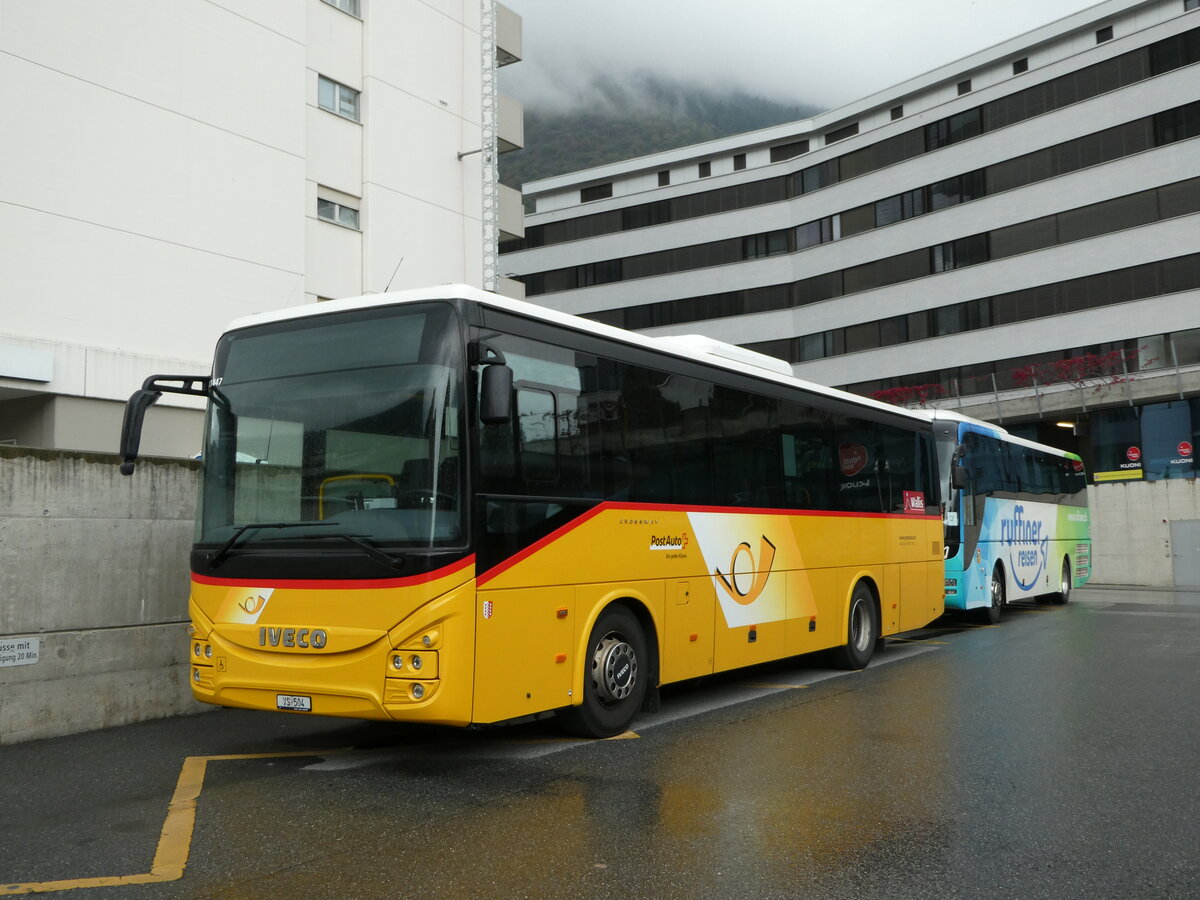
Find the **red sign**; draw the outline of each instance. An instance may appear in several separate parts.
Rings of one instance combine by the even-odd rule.
[[[925,510],[925,497],[923,492],[917,491],[903,491],[904,512],[911,514],[924,514]]]
[[[1191,457],[1193,454],[1193,446],[1191,442],[1185,440],[1180,442],[1177,449],[1180,457]]]
[[[843,475],[847,477],[851,477],[859,473],[866,466],[868,454],[867,449],[861,445],[848,443],[842,443],[838,448],[840,468]]]
[[[1132,446],[1127,449],[1126,454],[1127,459],[1132,462],[1137,462],[1140,458],[1141,454],[1140,449],[1136,446]]]

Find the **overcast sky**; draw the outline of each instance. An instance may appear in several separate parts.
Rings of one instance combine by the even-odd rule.
[[[834,108],[1096,4],[1089,0],[720,0],[501,0],[523,19],[523,62],[502,69],[501,88],[528,106],[556,100],[571,103],[574,85],[588,81],[594,72],[622,73],[642,69],[707,87],[733,86],[774,100]]]

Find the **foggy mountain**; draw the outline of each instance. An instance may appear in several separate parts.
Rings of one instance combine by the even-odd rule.
[[[620,81],[607,75],[594,81],[569,104],[526,105],[524,122],[525,148],[500,156],[500,182],[519,190],[523,183],[806,118],[820,111],[820,107],[784,104],[737,90],[726,92],[689,86],[642,72]]]

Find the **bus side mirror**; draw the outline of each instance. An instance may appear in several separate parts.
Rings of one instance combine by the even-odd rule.
[[[133,394],[127,403],[123,419],[119,450],[122,460],[119,471],[124,475],[132,475],[138,455],[143,424],[146,410],[156,402],[162,395],[160,391],[154,390],[140,389]]]
[[[138,455],[145,413],[165,392],[208,398],[211,380],[210,376],[187,376],[155,375],[146,379],[142,387],[132,395],[127,403],[123,421],[119,449],[122,460],[119,471],[124,475],[133,475]]]
[[[955,466],[951,471],[951,487],[956,490],[966,489],[968,485],[969,473],[965,467],[961,466]]]
[[[503,424],[509,422],[512,416],[512,398],[513,372],[511,368],[503,363],[484,366],[481,376],[480,420],[484,425]]]

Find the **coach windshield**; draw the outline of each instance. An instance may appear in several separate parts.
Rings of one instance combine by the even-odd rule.
[[[226,555],[253,547],[255,553],[322,547],[399,563],[404,549],[455,547],[465,543],[460,448],[462,341],[458,318],[449,303],[427,303],[310,316],[238,330],[225,336],[218,346],[205,436],[204,470],[197,539],[215,568]]]

